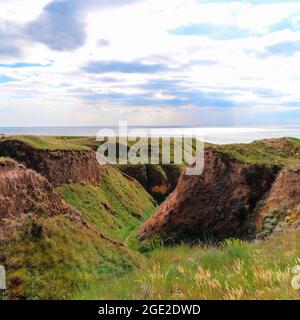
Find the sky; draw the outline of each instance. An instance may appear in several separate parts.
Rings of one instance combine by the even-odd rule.
[[[115,125],[125,120],[132,125],[300,125],[300,1],[264,0],[227,1],[222,0],[20,0],[0,0],[0,126],[40,126]]]

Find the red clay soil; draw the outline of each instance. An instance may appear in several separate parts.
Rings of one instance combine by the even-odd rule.
[[[92,184],[98,184],[101,180],[101,168],[97,162],[95,152],[91,150],[52,150],[36,149],[25,143],[18,141],[4,141],[0,143],[0,155],[12,158],[24,164],[29,168],[33,169],[47,178],[49,182],[56,186],[66,183],[71,183],[84,182]]]
[[[146,166],[147,170],[148,184],[147,190],[149,190],[149,193],[159,198],[160,197],[165,198],[165,196],[171,192],[172,187],[171,183],[166,176],[164,176],[160,170],[162,170],[160,167],[159,169],[154,165],[148,165]],[[174,189],[176,185],[177,184],[172,188]]]
[[[69,215],[72,219],[84,224],[78,212],[63,201],[61,199],[47,179],[32,170],[26,168],[26,167],[11,160],[0,161],[0,223],[12,217],[15,218],[21,218],[29,214],[36,215],[40,215],[53,216],[63,214]]]
[[[175,190],[158,209],[156,213],[142,226],[140,233],[141,240],[158,236],[166,241],[174,242],[184,240],[221,240],[230,237],[248,238],[253,236],[254,230],[254,224],[253,211],[257,203],[270,188],[276,176],[276,170],[261,166],[243,163],[212,148],[205,148],[205,163],[204,172],[197,176],[189,176],[182,174]]]
[[[262,200],[262,204],[260,207],[256,216],[256,223],[259,227],[264,217],[272,214],[272,211],[277,210],[284,207],[293,209],[292,208],[300,203],[300,169],[282,169],[278,175],[271,188],[266,194]]]

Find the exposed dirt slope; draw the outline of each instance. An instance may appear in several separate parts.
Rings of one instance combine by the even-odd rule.
[[[95,152],[91,150],[55,150],[39,149],[35,148],[30,145],[18,140],[5,140],[0,143],[0,155],[10,157],[24,164],[28,167],[40,173],[48,179],[53,185],[60,185],[64,183],[70,183],[85,182],[93,184],[99,183],[101,179],[101,168],[96,160]]]
[[[285,168],[279,173],[269,192],[265,195],[256,211],[256,223],[259,234],[260,237],[264,237],[269,235],[275,231],[279,231],[291,227],[300,227],[300,212],[299,208],[300,200],[300,169],[295,169]]]
[[[28,215],[41,215],[46,216],[67,215],[78,222],[84,224],[78,212],[63,201],[55,191],[52,185],[44,177],[20,164],[19,164],[12,160],[0,161],[0,237],[4,238],[4,233],[9,231],[7,228],[11,217],[15,220],[13,221],[25,219]]]
[[[259,211],[260,215],[258,217],[260,219],[269,214],[274,210],[275,210],[282,206],[293,207],[300,202],[300,170],[293,170],[283,169],[279,174],[273,184],[269,192],[268,192],[263,200],[263,204]]]
[[[270,168],[266,166],[240,162],[229,155],[217,151],[213,148],[205,148],[205,166],[203,174],[198,176],[189,176],[182,174],[175,190],[159,208],[155,215],[147,221],[141,230],[140,235],[142,239],[153,236],[158,236],[168,241],[193,240],[199,239],[204,240],[210,239],[219,240],[234,236],[246,238],[254,235],[254,230],[252,213],[257,203],[269,189],[276,176],[277,168]]]

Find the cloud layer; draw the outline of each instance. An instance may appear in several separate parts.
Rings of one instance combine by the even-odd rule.
[[[1,88],[0,125],[63,125],[116,123],[118,119],[129,120],[134,124],[237,124],[295,122],[300,120],[300,97],[298,92],[300,76],[300,3],[295,1],[282,1],[170,0],[41,0],[38,5],[35,0],[13,0],[4,2],[2,6],[3,15],[0,19],[0,84]]]

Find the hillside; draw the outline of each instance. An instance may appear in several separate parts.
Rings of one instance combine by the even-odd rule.
[[[158,237],[167,242],[190,241],[218,241],[233,237],[245,239],[251,239],[257,236],[264,237],[270,235],[273,231],[291,227],[298,228],[300,219],[296,205],[300,204],[299,179],[300,165],[300,144],[298,139],[278,139],[258,141],[251,144],[242,144],[223,146],[205,146],[204,172],[197,176],[189,176],[183,173],[180,177],[176,188],[158,209],[154,215],[144,224],[140,232],[140,238],[144,240]]]
[[[185,176],[184,166],[167,165],[111,166],[98,166],[94,151],[97,147],[92,138],[52,137],[5,137],[0,140],[0,262],[7,270],[8,290],[2,298],[23,299],[106,299],[126,298],[159,299],[165,298],[180,299],[288,299],[299,298],[298,293],[289,285],[293,276],[290,271],[293,266],[299,263],[300,191],[299,187],[300,171],[299,166],[300,145],[299,140],[289,138],[258,141],[253,143],[222,146],[207,144],[205,148],[205,169],[201,176]],[[163,203],[158,208],[150,193]],[[227,240],[237,238],[252,241]],[[165,242],[174,246],[165,246]]]
[[[100,168],[95,164],[93,150],[60,150],[55,154],[44,149],[35,148],[23,142],[19,144],[6,140],[0,150],[9,150],[15,161],[3,156],[0,163],[0,264],[4,265],[7,271],[7,283],[8,289],[4,298],[23,299],[66,299],[74,297],[80,289],[87,288],[93,284],[115,276],[119,276],[127,273],[143,261],[143,257],[135,250],[138,245],[136,239],[136,231],[141,222],[154,211],[154,202],[138,182],[109,166]],[[40,159],[40,163],[29,160]],[[28,165],[29,169],[24,164]]]

